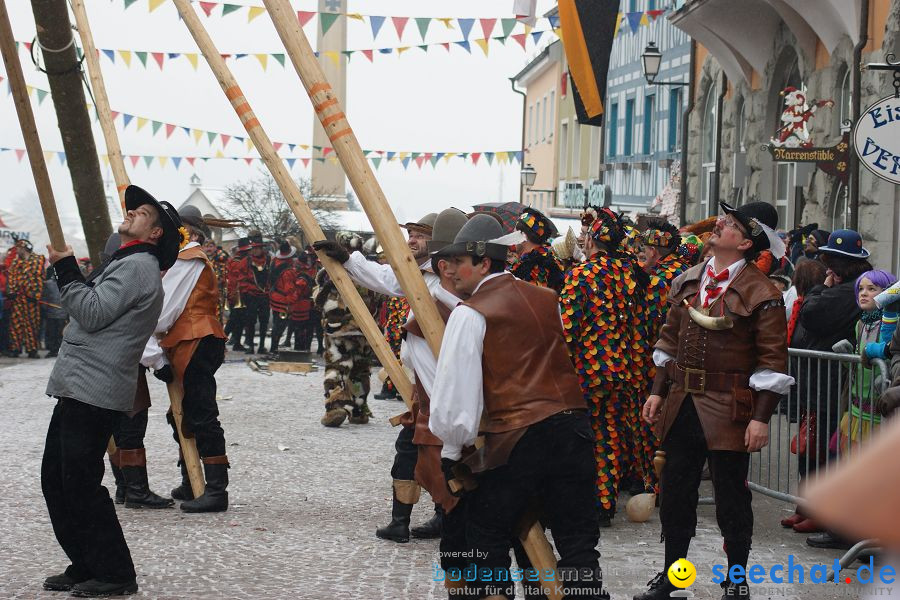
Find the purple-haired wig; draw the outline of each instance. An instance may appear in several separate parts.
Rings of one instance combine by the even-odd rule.
[[[856,279],[855,286],[855,291],[858,305],[859,292],[861,281],[864,278],[868,279],[874,285],[885,289],[898,281],[897,277],[891,273],[880,269],[874,269],[865,272]]]

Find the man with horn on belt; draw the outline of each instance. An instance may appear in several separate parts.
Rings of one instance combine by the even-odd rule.
[[[184,390],[182,432],[185,436],[194,437],[204,468],[206,483],[204,495],[194,498],[184,458],[180,456],[182,484],[171,491],[173,499],[182,501],[181,509],[186,512],[218,512],[227,510],[228,463],[223,429],[218,419],[215,373],[224,360],[226,335],[217,317],[218,285],[210,261],[201,246],[210,232],[197,207],[184,206],[179,214],[190,241],[179,252],[178,259],[163,277],[164,304],[154,335],[147,343],[141,362],[144,366],[154,369],[154,376],[167,383],[179,380]],[[166,414],[177,443],[179,438],[171,410]]]
[[[734,567],[746,568],[751,545],[753,518],[750,491],[746,483],[750,454],[768,444],[768,422],[782,395],[788,391],[794,380],[787,373],[786,318],[781,294],[751,261],[761,250],[770,250],[777,259],[784,255],[784,245],[775,232],[778,216],[773,205],[755,201],[735,209],[723,202],[724,216],[720,216],[707,243],[712,247],[712,258],[692,268],[674,280],[668,296],[669,309],[652,357],[657,369],[651,394],[644,405],[642,417],[655,425],[666,457],[661,477],[660,519],[665,547],[665,567],[634,600],[662,600],[676,589],[665,575],[671,564],[687,555],[691,539],[696,533],[698,491],[704,462],[708,460],[715,492],[717,521],[724,538],[729,570]],[[748,584],[725,581],[723,599],[750,599]]]
[[[477,487],[467,498],[466,537],[479,578],[466,586],[472,597],[500,599],[515,592],[509,575],[511,543],[515,530],[533,501],[540,501],[559,554],[557,573],[571,597],[605,598],[598,561],[598,519],[594,481],[593,436],[579,382],[567,350],[555,292],[519,280],[504,270],[508,246],[517,232],[504,237],[500,223],[488,215],[475,215],[463,226],[453,243],[432,256],[447,259],[457,296],[470,295],[451,313],[444,336],[431,397],[430,430],[443,441],[442,464],[447,483],[469,469],[475,473]],[[483,448],[463,459],[463,448],[472,446],[480,431],[485,435]]]
[[[247,350],[241,343],[244,332],[248,311],[241,294],[241,278],[243,273],[241,266],[250,249],[250,237],[240,237],[233,254],[226,263],[226,272],[227,276],[226,285],[227,290],[226,294],[229,311],[229,318],[225,328],[226,335],[230,335],[230,343],[234,352]]]

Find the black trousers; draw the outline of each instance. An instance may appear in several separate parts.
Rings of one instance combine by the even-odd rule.
[[[267,296],[258,296],[244,295],[243,300],[246,306],[245,337],[248,346],[254,346],[254,337],[255,327],[258,321],[259,327],[259,339],[258,348],[264,347],[266,335],[269,323],[270,306],[269,301]]]
[[[201,339],[185,371],[183,381],[184,392],[182,430],[187,437],[195,437],[200,457],[222,456],[226,454],[224,431],[218,418],[219,414],[216,398],[216,384],[215,373],[224,360],[225,340],[211,335]],[[174,420],[170,411],[166,417],[172,428],[175,441],[179,442]]]
[[[294,351],[309,351],[310,349],[313,325],[312,319],[300,320],[294,320],[290,320],[289,329],[294,338]]]
[[[5,308],[0,319],[0,352],[9,350],[9,308]]]
[[[701,475],[704,464],[708,459],[715,497],[717,521],[727,547],[745,546],[749,550],[753,527],[753,515],[751,505],[751,493],[746,483],[750,454],[746,452],[708,450],[705,437],[692,399],[689,395],[684,400],[679,412],[661,447],[666,453],[666,462],[662,471],[660,515],[663,535],[667,539],[688,540],[696,535],[697,508]]]
[[[272,325],[271,346],[272,352],[276,351],[280,342],[281,338],[288,326],[289,322],[287,313],[272,311]]]
[[[241,308],[231,308],[229,312],[229,319],[225,326],[225,333],[230,336],[230,343],[237,345],[241,344],[242,339],[246,325],[247,315],[247,307]]]
[[[119,413],[119,417],[114,428],[113,434],[117,448],[122,449],[139,449],[144,448],[144,440],[148,423],[148,407],[136,413],[133,417],[126,413]]]
[[[602,598],[602,586],[597,549],[599,531],[595,484],[594,436],[586,411],[567,411],[550,417],[529,427],[511,453],[507,465],[479,474],[478,486],[467,499],[466,540],[479,571],[479,579],[468,587],[480,597],[501,594],[513,595],[514,583],[496,583],[497,576],[509,575],[511,540],[524,513],[537,500],[541,503],[559,555],[558,570],[567,580],[564,587],[572,592],[572,598]],[[494,582],[483,578],[483,569],[491,569]]]
[[[48,429],[41,470],[41,485],[56,538],[71,562],[69,575],[111,582],[127,582],[135,579],[134,565],[112,502],[106,489],[101,483],[104,472],[103,457],[120,412],[96,407],[68,398],[62,398],[57,401]]]
[[[66,324],[66,319],[45,319],[45,329],[44,336],[46,349],[51,352],[58,352],[61,345],[63,330]]]
[[[415,467],[417,462],[418,452],[416,445],[412,441],[414,436],[415,428],[402,426],[395,443],[395,455],[391,473],[392,478],[396,480],[415,480]]]

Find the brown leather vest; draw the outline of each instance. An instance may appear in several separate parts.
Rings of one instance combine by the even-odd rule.
[[[481,430],[486,433],[502,433],[525,428],[562,411],[586,408],[578,378],[568,352],[560,319],[557,295],[553,290],[532,285],[508,275],[501,275],[485,282],[465,304],[480,313],[486,320],[482,365],[483,371],[484,411]]]
[[[204,260],[204,266],[181,314],[161,341],[160,346],[168,351],[169,358],[177,375],[181,376],[199,340],[210,335],[224,339],[226,338],[222,325],[217,317],[218,295],[217,280],[207,257],[201,247],[194,247],[179,253],[178,260]]]
[[[415,429],[413,443],[417,445],[427,445],[442,446],[442,441],[429,430],[430,405],[430,398],[416,376],[415,383],[417,406],[414,416],[415,422]],[[405,332],[424,338],[421,328],[414,317],[402,327]],[[438,311],[445,325],[448,320],[452,310],[442,302],[435,301]]]

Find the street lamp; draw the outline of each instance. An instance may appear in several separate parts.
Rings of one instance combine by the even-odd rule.
[[[552,194],[554,198],[557,194],[557,190],[553,189],[554,190],[533,189],[531,186],[535,183],[537,172],[531,164],[527,164],[522,168],[520,178],[521,176],[521,183],[529,192],[544,193]]]
[[[662,55],[654,41],[649,43],[641,57],[644,75],[649,85],[659,85],[681,87],[685,87],[691,84],[687,82],[667,82],[655,81],[658,75],[660,70],[662,59]]]

